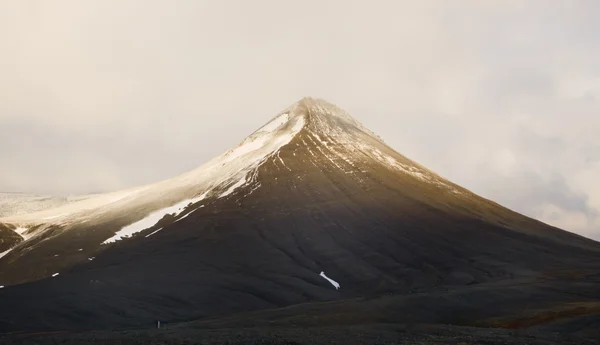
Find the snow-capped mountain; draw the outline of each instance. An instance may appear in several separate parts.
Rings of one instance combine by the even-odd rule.
[[[178,320],[299,303],[485,282],[505,277],[536,274],[598,256],[600,247],[597,243],[512,212],[445,179],[391,149],[381,139],[341,109],[322,100],[306,98],[289,107],[230,150],[190,172],[162,182],[96,196],[44,210],[0,218],[0,235],[9,238],[0,257],[0,284],[6,297],[0,297],[0,310],[14,309],[19,296],[30,296],[31,312],[0,313],[0,326],[10,329],[30,316],[39,329],[63,325],[75,327],[97,322],[104,326],[131,326],[154,319],[158,315]],[[60,306],[75,309],[85,306],[87,317],[55,316],[52,311]],[[35,315],[53,315],[53,319],[31,316]]]
[[[23,239],[13,255],[18,255],[19,248],[35,247],[36,239],[43,238],[48,231],[52,229],[52,236],[80,227],[101,224],[118,219],[119,223],[114,234],[101,243],[112,243],[154,226],[159,220],[168,215],[174,218],[180,217],[188,205],[198,204],[207,197],[224,198],[244,187],[252,190],[260,187],[256,180],[258,167],[270,158],[285,167],[285,163],[280,155],[280,150],[304,130],[305,134],[295,147],[305,149],[313,158],[313,163],[330,164],[346,174],[352,174],[359,184],[363,173],[355,165],[372,160],[426,182],[437,185],[455,193],[461,193],[457,187],[405,158],[395,158],[391,150],[380,139],[342,110],[326,102],[307,98],[290,107],[245,139],[241,144],[197,169],[170,180],[117,192],[85,198],[78,202],[70,203],[66,202],[61,206],[30,213],[17,212],[11,216],[0,218],[0,223],[18,233]],[[8,255],[11,250],[5,250],[0,256]]]
[[[52,229],[52,236],[77,228],[93,226],[118,219],[119,225],[115,228],[114,234],[99,244],[111,243],[151,227],[167,215],[179,216],[188,205],[197,203],[209,196],[223,198],[235,192],[239,187],[251,185],[257,168],[262,162],[289,142],[304,126],[304,117],[284,113],[277,117],[244,140],[240,145],[194,170],[175,178],[154,184],[96,196],[72,203],[66,203],[61,206],[32,213],[21,214],[22,212],[0,219],[1,223],[19,233],[25,239],[18,247],[25,248],[30,244],[35,247],[35,239],[42,238]],[[5,251],[0,257],[9,253]]]

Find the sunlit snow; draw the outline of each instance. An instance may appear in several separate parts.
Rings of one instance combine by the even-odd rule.
[[[128,212],[133,212],[143,205],[154,205],[147,216],[143,219],[122,228],[101,244],[112,243],[154,226],[161,218],[168,214],[179,215],[190,201],[168,207],[164,200],[184,200],[197,193],[209,191],[219,197],[225,197],[233,193],[239,188],[251,185],[255,188],[253,173],[257,172],[258,167],[270,157],[274,156],[302,130],[307,122],[306,114],[298,103],[287,110],[247,138],[238,146],[213,159],[196,169],[171,179],[153,184],[111,193],[90,196],[82,200],[51,209],[1,218],[2,223],[28,226],[30,232],[35,225],[35,231],[23,237],[26,241],[50,229],[68,230],[74,225],[81,225],[91,220],[102,222],[118,217]],[[190,214],[186,214],[181,220]]]
[[[55,277],[59,275],[59,273],[55,273],[51,276],[54,277]]]
[[[261,148],[269,141],[270,137],[264,135],[263,135],[247,140],[244,143],[231,151],[224,158],[224,163],[226,163],[234,160],[249,153],[257,150]]]
[[[176,220],[175,222],[178,222],[186,218],[192,214],[194,212],[190,212],[188,213],[182,217]],[[202,205],[197,208],[199,209],[205,207],[205,205]]]
[[[1,253],[0,254],[0,258],[4,257],[6,255],[11,251],[12,251],[12,247],[11,249],[9,249]]]
[[[25,240],[31,237],[31,235],[26,235],[25,232],[26,232],[30,229],[29,228],[19,227],[14,230],[14,231],[21,236]]]
[[[336,290],[340,288],[341,287],[340,284],[326,276],[324,272],[322,271],[320,274],[321,278],[322,277],[331,283],[336,289]]]
[[[289,114],[288,113],[284,113],[273,120],[266,125],[259,129],[259,131],[264,132],[270,132],[278,128],[282,125],[287,122],[289,118]]]
[[[246,178],[244,175],[239,181],[232,185],[224,192],[220,195],[219,194],[219,198],[222,198],[229,195],[235,191],[235,189],[236,189],[242,186],[246,183]]]

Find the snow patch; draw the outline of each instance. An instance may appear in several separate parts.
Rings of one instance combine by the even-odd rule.
[[[278,151],[277,154],[277,156],[282,165],[288,170],[291,171],[293,170],[287,166],[283,160],[280,155],[280,151]]]
[[[289,114],[288,113],[284,113],[273,120],[258,130],[261,132],[271,132],[276,129],[283,125],[284,123],[288,122],[289,118]]]
[[[55,277],[59,275],[59,273],[55,273],[51,276],[54,277]]]
[[[197,200],[195,201],[193,202],[197,202],[203,200],[207,197],[210,192],[210,191],[211,190],[207,191],[196,198],[193,200]]]
[[[17,234],[19,234],[25,241],[33,236],[30,234],[24,234],[30,229],[28,228],[23,227],[19,227],[14,230]]]
[[[294,136],[304,127],[305,123],[304,118],[300,118],[300,120],[295,123],[292,127],[292,133],[293,131],[292,137]],[[290,139],[291,141],[291,138]]]
[[[191,214],[195,212],[193,211],[192,211],[188,213],[182,217],[176,220],[175,222],[178,222],[186,218],[191,215]],[[197,208],[199,209],[205,207],[205,205],[202,205]]]
[[[326,274],[322,271],[320,274],[321,278],[322,277],[331,283],[336,289],[337,290],[341,287],[339,283],[333,280],[326,276]]]
[[[153,212],[145,218],[140,220],[121,229],[120,231],[116,232],[114,236],[104,241],[102,244],[114,243],[115,242],[130,237],[136,233],[140,232],[153,226],[165,216],[170,214],[177,216],[189,205],[203,200],[207,193],[205,193],[197,198],[186,200],[169,207]]]
[[[242,186],[246,183],[246,176],[243,176],[239,181],[232,185],[224,192],[220,195],[219,194],[219,198],[222,198],[231,194],[238,188]]]
[[[223,163],[227,163],[232,161],[251,152],[255,151],[263,147],[269,141],[270,137],[265,135],[263,135],[244,141],[241,145],[234,149],[229,152],[226,156]]]
[[[11,252],[13,248],[9,249],[1,253],[0,254],[0,258],[4,257],[5,256],[10,252]]]
[[[148,235],[145,236],[145,238],[147,238],[162,230],[163,229],[162,227],[157,230],[153,232]]]

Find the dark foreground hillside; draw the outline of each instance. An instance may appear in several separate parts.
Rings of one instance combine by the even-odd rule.
[[[38,344],[93,345],[114,345],[125,344],[166,345],[216,344],[221,345],[307,345],[335,344],[340,345],[401,345],[474,345],[478,344],[493,345],[553,345],[557,344],[574,345],[595,345],[599,343],[594,339],[585,339],[557,334],[547,333],[445,326],[439,325],[412,325],[375,324],[354,326],[295,328],[267,328],[200,330],[195,329],[177,330],[125,331],[45,335],[12,336],[0,338],[1,344],[28,345]]]
[[[237,314],[219,318],[209,318],[182,323],[163,324],[161,329],[151,329],[156,325],[148,325],[146,329],[114,330],[89,330],[36,333],[17,333],[0,336],[0,343],[5,344],[424,344],[454,344],[458,345],[477,344],[499,345],[522,344],[539,345],[562,344],[600,344],[600,292],[597,287],[600,283],[600,273],[564,272],[538,279],[523,279],[417,293],[403,294],[318,303],[309,303],[282,308]]]

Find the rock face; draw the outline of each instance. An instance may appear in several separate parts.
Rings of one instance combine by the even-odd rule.
[[[191,172],[156,184],[100,196],[42,212],[0,219],[7,227],[24,229],[24,241],[12,246],[12,251],[0,259],[0,285],[8,286],[0,291],[0,330],[87,329],[145,326],[159,320],[174,322],[312,302],[415,293],[542,276],[556,271],[593,269],[600,258],[600,244],[515,213],[450,182],[394,151],[384,142],[342,110],[322,100],[306,98],[288,108],[233,149]]]
[[[22,237],[18,233],[14,231],[14,227],[10,226],[0,223],[0,258],[8,253],[8,251],[19,243],[23,241]]]

